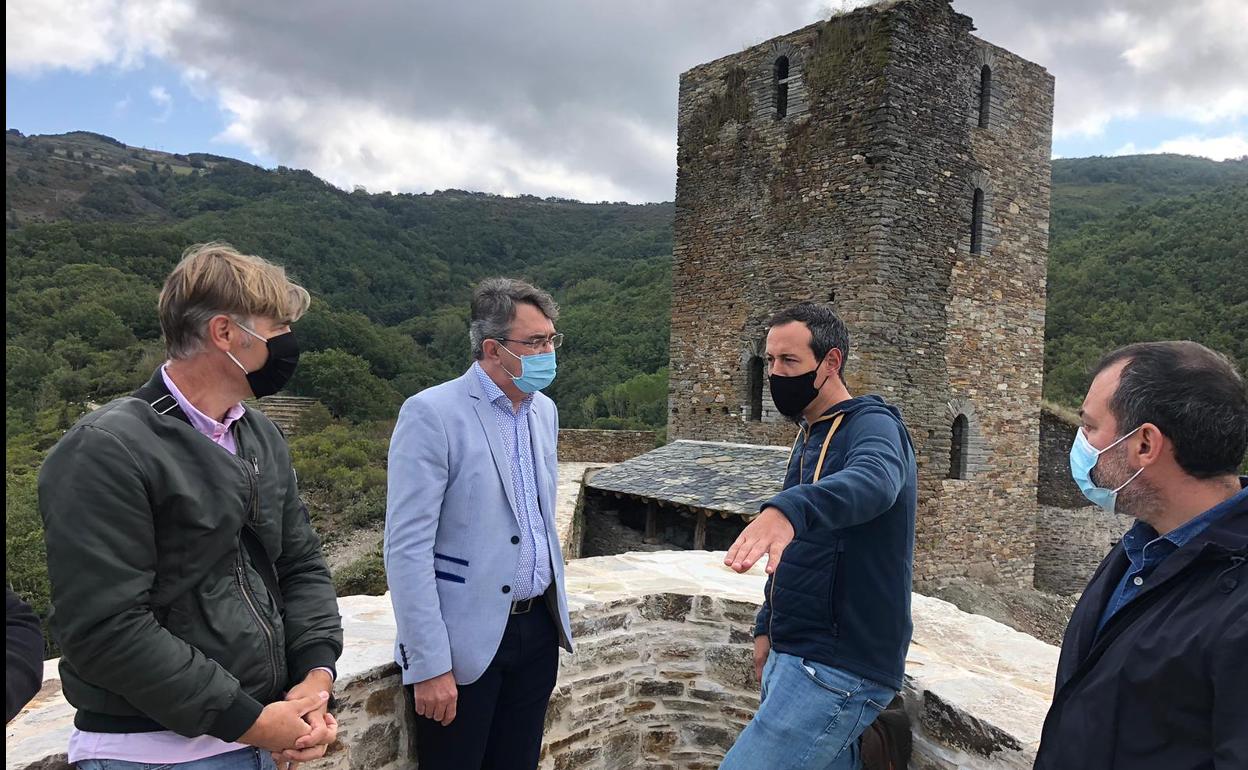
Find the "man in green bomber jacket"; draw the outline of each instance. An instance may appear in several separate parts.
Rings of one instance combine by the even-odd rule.
[[[77,710],[67,758],[81,770],[123,770],[156,764],[190,770],[285,767],[322,756],[338,730],[327,706],[343,638],[335,594],[318,539],[301,502],[288,448],[278,428],[263,413],[243,406],[242,399],[276,393],[294,372],[299,350],[289,326],[307,310],[310,296],[276,265],[215,242],[190,248],[168,278],[159,299],[159,314],[169,359],[142,388],[83,417],[53,448],[39,474],[39,504],[44,523],[52,593],[51,632],[63,653],[60,666],[64,695]]]

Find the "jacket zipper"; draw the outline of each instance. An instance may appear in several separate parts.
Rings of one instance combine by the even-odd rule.
[[[768,634],[769,642],[774,642],[773,630],[775,609],[774,594],[776,578],[774,573],[769,580],[768,599],[770,610],[768,617]],[[801,441],[801,447],[798,455],[799,463],[799,469],[798,484],[803,484],[804,464],[804,457],[810,435],[804,426],[799,429],[799,434]]]
[[[768,635],[769,643],[774,644],[773,630],[775,609],[774,595],[775,585],[775,575],[773,574],[770,583],[769,595],[768,599],[771,610],[768,616]]]
[[[276,696],[279,688],[275,631],[263,616],[246,579],[244,555],[245,549],[240,530],[236,562],[236,574],[238,585],[250,612],[266,636],[272,683],[270,691],[270,696]],[[252,457],[251,468],[247,469],[247,462],[241,458],[249,483],[249,519],[254,522],[258,520],[259,511],[258,488],[259,471],[257,458]],[[241,451],[241,440],[238,449]]]
[[[267,649],[271,672],[271,688],[269,694],[275,697],[279,688],[276,654],[275,633],[263,616],[254,600],[246,579],[241,540],[236,561],[236,574],[239,587],[250,612],[266,636],[267,644]]]

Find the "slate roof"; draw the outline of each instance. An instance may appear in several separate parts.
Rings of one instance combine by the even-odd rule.
[[[790,452],[790,448],[714,442],[680,440],[598,472],[587,484],[594,489],[691,507],[708,513],[733,514],[751,517],[757,514],[762,503],[781,490],[785,469]]]

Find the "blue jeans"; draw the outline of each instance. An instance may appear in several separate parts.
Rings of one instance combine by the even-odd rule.
[[[153,764],[110,759],[93,759],[81,761],[76,764],[77,770],[275,770],[275,765],[269,752],[252,748],[246,748],[195,761],[169,764]]]
[[[724,759],[719,770],[856,770],[861,767],[858,739],[894,697],[896,691],[847,671],[772,650],[764,667],[760,707]]]

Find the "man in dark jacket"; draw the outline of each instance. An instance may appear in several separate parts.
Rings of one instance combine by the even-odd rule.
[[[1071,472],[1089,499],[1101,507],[1133,515],[1137,521],[1098,567],[1073,614],[1062,645],[1053,702],[1044,725],[1036,766],[1044,770],[1172,770],[1177,768],[1248,769],[1248,564],[1248,479],[1236,476],[1248,446],[1248,395],[1243,378],[1227,358],[1191,341],[1134,344],[1112,352],[1099,363],[1081,411],[1082,425],[1071,451]]]
[[[38,618],[32,609],[15,594],[12,589],[6,586],[6,722],[11,721],[39,690],[42,685],[44,644]]]
[[[742,573],[767,554],[767,593],[755,627],[755,667],[763,685],[759,710],[724,760],[722,770],[860,767],[858,739],[900,690],[911,630],[910,606],[917,488],[916,456],[898,410],[875,396],[851,397],[841,376],[850,345],[845,326],[827,305],[804,304],[772,316],[766,346],[772,396],[778,410],[798,423],[800,429],[788,465],[783,492],[772,498],[729,550],[725,563]]]
[[[192,247],[168,278],[159,300],[159,314],[169,359],[136,394],[113,401],[82,418],[53,448],[39,474],[39,504],[44,523],[52,594],[51,631],[62,650],[61,675],[64,694],[77,711],[68,757],[82,769],[185,765],[216,770],[265,767],[320,757],[334,737],[337,723],[325,712],[343,637],[335,594],[315,533],[299,496],[288,447],[276,426],[260,412],[243,406],[242,399],[276,393],[294,372],[299,350],[289,326],[309,307],[308,292],[288,280],[280,267],[220,243]]]

